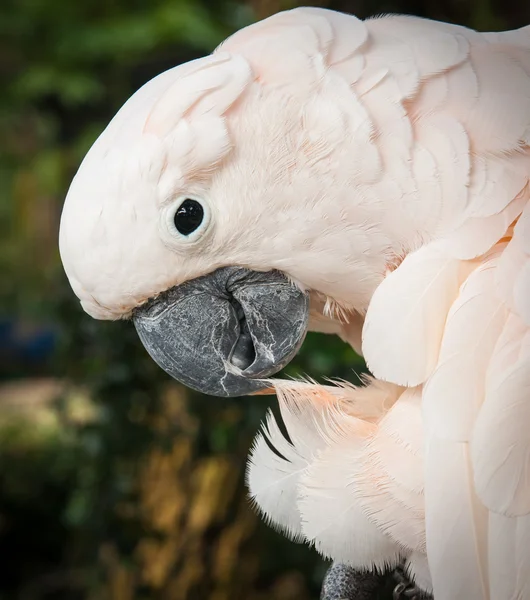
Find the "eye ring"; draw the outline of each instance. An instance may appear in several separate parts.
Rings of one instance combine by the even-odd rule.
[[[211,216],[211,212],[207,202],[191,195],[177,197],[170,205],[166,207],[164,218],[164,228],[169,234],[171,240],[189,244],[198,241],[204,234],[208,228]]]

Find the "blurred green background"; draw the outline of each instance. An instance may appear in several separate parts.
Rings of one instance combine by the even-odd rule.
[[[295,4],[273,0],[252,0],[243,4],[227,0],[2,0],[0,7],[0,267],[0,600],[82,599],[316,600],[326,565],[311,549],[290,542],[260,522],[247,501],[243,480],[247,451],[268,405],[275,402],[268,397],[230,401],[193,395],[174,383],[148,358],[129,323],[95,322],[82,312],[62,273],[57,246],[58,221],[66,189],[83,155],[118,108],[138,87],[164,69],[207,53],[234,30]],[[483,30],[515,28],[530,23],[530,3],[519,0],[341,0],[321,5],[365,16],[389,12],[410,13],[467,25]],[[287,372],[354,379],[364,365],[347,346],[330,337],[310,334],[301,353]]]

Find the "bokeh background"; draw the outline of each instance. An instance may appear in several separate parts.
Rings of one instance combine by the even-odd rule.
[[[0,495],[0,600],[262,600],[316,600],[326,565],[313,550],[288,541],[260,521],[245,495],[244,474],[247,451],[271,398],[224,400],[193,395],[172,381],[148,358],[129,323],[95,322],[81,312],[62,271],[57,246],[58,222],[66,189],[83,156],[117,109],[139,86],[163,70],[207,53],[235,29],[297,4],[275,0],[1,0],[0,5]],[[488,30],[515,28],[530,23],[530,2],[519,0],[338,0],[319,4],[365,17],[388,12],[410,13]],[[365,366],[349,347],[330,337],[311,334],[288,372],[355,379]]]

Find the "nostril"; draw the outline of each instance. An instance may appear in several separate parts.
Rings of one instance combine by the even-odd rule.
[[[242,370],[246,369],[255,362],[256,354],[255,349],[244,312],[240,304],[232,298],[231,303],[234,308],[239,321],[240,330],[238,339],[234,347],[230,360],[232,364]]]

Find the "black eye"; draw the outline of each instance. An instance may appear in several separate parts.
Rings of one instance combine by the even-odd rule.
[[[185,236],[187,236],[194,232],[202,223],[204,216],[204,210],[202,206],[198,201],[191,199],[185,199],[177,210],[174,216],[174,223],[178,232]]]

